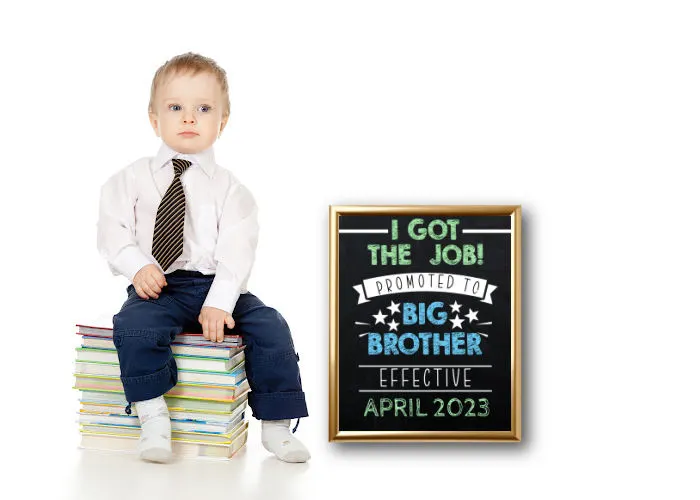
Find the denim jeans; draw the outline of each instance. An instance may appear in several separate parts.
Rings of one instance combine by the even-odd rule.
[[[177,382],[177,368],[170,346],[176,335],[183,332],[202,332],[198,317],[214,277],[194,271],[179,270],[166,275],[168,285],[163,288],[158,299],[141,299],[131,284],[127,288],[128,296],[119,313],[113,316],[113,338],[118,354],[126,400],[130,403],[155,398],[169,391]],[[290,419],[308,416],[298,363],[299,357],[295,350],[289,327],[281,314],[250,293],[240,295],[232,313],[235,323],[232,333],[242,335],[245,348],[245,370],[251,390],[248,396],[248,403],[255,418],[262,420]]]

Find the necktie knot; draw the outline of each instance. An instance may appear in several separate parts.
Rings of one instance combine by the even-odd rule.
[[[178,176],[182,175],[183,172],[192,164],[190,161],[181,159],[173,159],[172,161],[175,171],[175,175]]]

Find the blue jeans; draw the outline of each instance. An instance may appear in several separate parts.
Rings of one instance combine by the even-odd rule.
[[[198,317],[214,277],[194,271],[179,270],[166,275],[168,285],[162,289],[158,299],[141,299],[131,284],[127,288],[128,296],[119,313],[113,316],[113,338],[118,354],[121,372],[121,379],[128,403],[155,398],[169,391],[177,382],[177,368],[170,346],[176,335],[184,331],[202,332]],[[235,323],[232,333],[242,335],[245,348],[245,370],[251,390],[248,396],[248,403],[255,418],[262,420],[290,419],[308,416],[298,365],[299,356],[295,351],[290,330],[284,318],[274,309],[265,305],[252,293],[241,294],[232,313]]]

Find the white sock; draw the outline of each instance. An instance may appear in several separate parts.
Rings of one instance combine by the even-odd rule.
[[[262,442],[265,449],[276,455],[278,459],[287,462],[305,462],[311,457],[308,451],[301,441],[291,434],[289,429],[290,419],[284,420],[262,420]]]
[[[171,425],[169,412],[163,396],[135,403],[138,417],[141,424],[141,434],[138,449],[141,459],[154,462],[163,463],[167,463],[172,459],[171,436]]]

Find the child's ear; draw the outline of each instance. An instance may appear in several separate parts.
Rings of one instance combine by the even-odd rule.
[[[149,119],[152,126],[158,138],[160,136],[158,122],[158,118],[156,114],[151,112],[149,112]]]
[[[224,116],[222,119],[220,128],[219,135],[220,136],[224,129],[228,121],[229,116]]]

